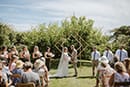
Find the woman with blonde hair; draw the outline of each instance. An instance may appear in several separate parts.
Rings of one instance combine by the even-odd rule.
[[[45,61],[41,59],[37,59],[34,64],[34,71],[39,74],[41,80],[42,86],[43,87],[47,87],[48,85],[49,80],[47,66],[46,68]]]
[[[127,73],[130,75],[130,58],[126,58],[124,61],[124,64],[126,68]]]
[[[117,62],[114,67],[115,67],[116,73],[113,74],[110,79],[109,82],[110,87],[129,87],[127,86],[120,86],[116,83],[120,83],[120,85],[124,85],[121,83],[128,82],[129,82],[129,76],[127,72],[126,74],[126,69],[123,63],[121,62]]]
[[[39,47],[38,46],[34,46],[34,50],[32,54],[32,57],[34,62],[38,59],[43,56],[41,52],[39,51]]]

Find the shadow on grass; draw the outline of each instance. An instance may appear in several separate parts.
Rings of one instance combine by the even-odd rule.
[[[91,78],[89,79],[97,78],[94,76],[78,76],[77,79],[82,79]]]
[[[69,78],[73,78],[80,79],[84,79],[88,78],[93,79],[97,77],[93,76],[76,76],[78,77],[72,76],[66,76],[64,77],[50,77],[50,79],[58,79]]]
[[[54,76],[56,77],[50,77],[50,79],[58,79],[69,78],[73,78],[75,76],[70,76],[58,77]]]

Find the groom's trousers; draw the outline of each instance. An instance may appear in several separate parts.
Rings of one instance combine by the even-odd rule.
[[[76,77],[78,74],[77,67],[77,63],[73,63],[73,65]]]

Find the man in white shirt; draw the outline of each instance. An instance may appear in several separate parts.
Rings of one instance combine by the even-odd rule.
[[[125,58],[128,58],[128,53],[124,48],[124,46],[121,46],[116,52],[115,54],[118,58],[119,56],[119,61],[123,62]]]
[[[98,64],[98,60],[100,57],[100,53],[101,52],[97,51],[96,47],[93,47],[93,52],[91,53],[92,61],[92,67],[93,77],[95,74],[95,68],[96,68]]]
[[[104,50],[103,56],[106,56],[109,61],[110,65],[112,63],[113,59],[113,55],[112,51],[111,51],[109,46],[107,46],[105,52]]]

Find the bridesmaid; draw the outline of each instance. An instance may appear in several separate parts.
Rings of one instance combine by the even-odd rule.
[[[6,45],[5,47],[4,45],[1,49],[0,59],[1,58],[3,60],[8,61],[8,53]]]
[[[27,46],[25,46],[21,49],[23,50],[20,52],[20,58],[23,62],[30,61],[30,54],[28,50]]]
[[[39,47],[37,46],[35,46],[34,49],[32,56],[32,57],[34,61],[34,62],[41,57],[42,57],[42,53],[39,51]]]
[[[14,55],[18,56],[19,54],[15,46],[12,46],[11,50],[11,54]]]
[[[46,65],[49,72],[50,70],[50,62],[51,58],[55,56],[51,51],[51,48],[49,47],[47,47],[47,49],[45,53],[44,52],[44,56],[46,60]]]

